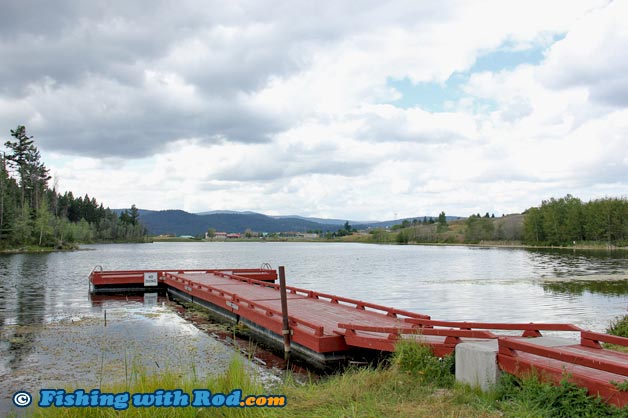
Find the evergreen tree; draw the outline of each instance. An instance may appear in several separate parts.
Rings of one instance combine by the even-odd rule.
[[[36,244],[41,246],[60,245],[77,242],[108,241],[144,241],[147,229],[139,222],[139,212],[134,204],[130,212],[124,211],[120,217],[87,194],[83,197],[75,198],[70,190],[62,195],[57,192],[56,181],[51,190],[48,186],[50,177],[32,137],[26,134],[26,128],[20,125],[10,133],[14,140],[4,142],[7,152],[0,152],[0,248]]]
[[[33,137],[26,134],[25,126],[19,125],[15,130],[11,130],[11,136],[17,140],[13,142],[9,141],[5,142],[5,146],[12,152],[6,158],[13,168],[17,170],[21,194],[20,207],[23,207],[27,200],[31,207],[38,207],[42,196],[47,187],[47,183],[50,178],[48,170],[40,160],[40,152],[34,144]]]
[[[135,204],[133,204],[129,212],[129,221],[131,225],[137,225],[139,222],[139,212]]]

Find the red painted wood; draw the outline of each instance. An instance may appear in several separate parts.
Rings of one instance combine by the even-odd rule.
[[[95,271],[90,274],[89,279],[94,286],[113,285],[131,285],[135,284],[139,285],[143,285],[144,279],[144,273],[158,273],[158,277],[160,281],[164,280],[166,272],[179,273],[217,273],[226,274],[228,272],[235,276],[245,279],[253,279],[261,281],[273,281],[277,279],[277,274],[275,270],[253,269],[173,269],[154,270],[149,269],[145,270]]]
[[[626,376],[628,377],[628,363],[620,356],[611,351],[607,350],[605,354],[610,355],[605,357],[592,355],[592,352],[584,353],[573,349],[574,346],[548,347],[544,347],[521,339],[516,339],[509,337],[503,337],[498,340],[499,348],[504,347],[513,350],[520,351],[572,364]]]
[[[597,348],[601,348],[599,343],[602,342],[628,347],[628,338],[606,334],[598,333],[587,331],[582,331],[581,334],[581,344]]]
[[[543,381],[558,384],[565,379],[579,386],[587,388],[589,395],[598,396],[619,407],[628,406],[628,392],[619,391],[612,382],[621,382],[625,381],[625,376],[610,373],[571,364],[526,353],[519,352],[517,356],[510,356],[500,352],[497,357],[498,363],[501,369],[506,372],[518,376],[536,375]]]
[[[572,324],[556,323],[494,323],[442,321],[427,319],[422,319],[408,318],[404,322],[430,327],[440,326],[441,327],[454,327],[464,329],[484,329],[507,330],[536,331],[582,331],[582,329]]]

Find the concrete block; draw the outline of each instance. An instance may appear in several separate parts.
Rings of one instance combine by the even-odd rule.
[[[501,373],[497,363],[498,344],[496,339],[487,341],[467,342],[458,344],[455,349],[455,373],[457,381],[468,384],[474,387],[480,387],[483,391],[487,391],[498,383]]]

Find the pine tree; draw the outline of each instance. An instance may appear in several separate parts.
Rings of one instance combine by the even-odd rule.
[[[38,149],[34,144],[33,137],[26,134],[26,128],[20,124],[15,130],[11,130],[11,136],[15,138],[15,142],[8,141],[4,144],[11,152],[6,158],[10,165],[17,171],[19,179],[19,184],[21,193],[20,200],[20,206],[22,209],[27,201],[31,207],[37,208],[46,189],[48,181],[50,180],[49,171],[41,161],[41,157]]]

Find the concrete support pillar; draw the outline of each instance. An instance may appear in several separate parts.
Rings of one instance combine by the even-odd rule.
[[[487,391],[498,383],[500,378],[501,372],[497,364],[497,357],[498,347],[497,340],[487,340],[489,341],[467,342],[458,344],[455,349],[455,373],[457,381],[471,385],[473,387],[480,387],[483,391]]]

